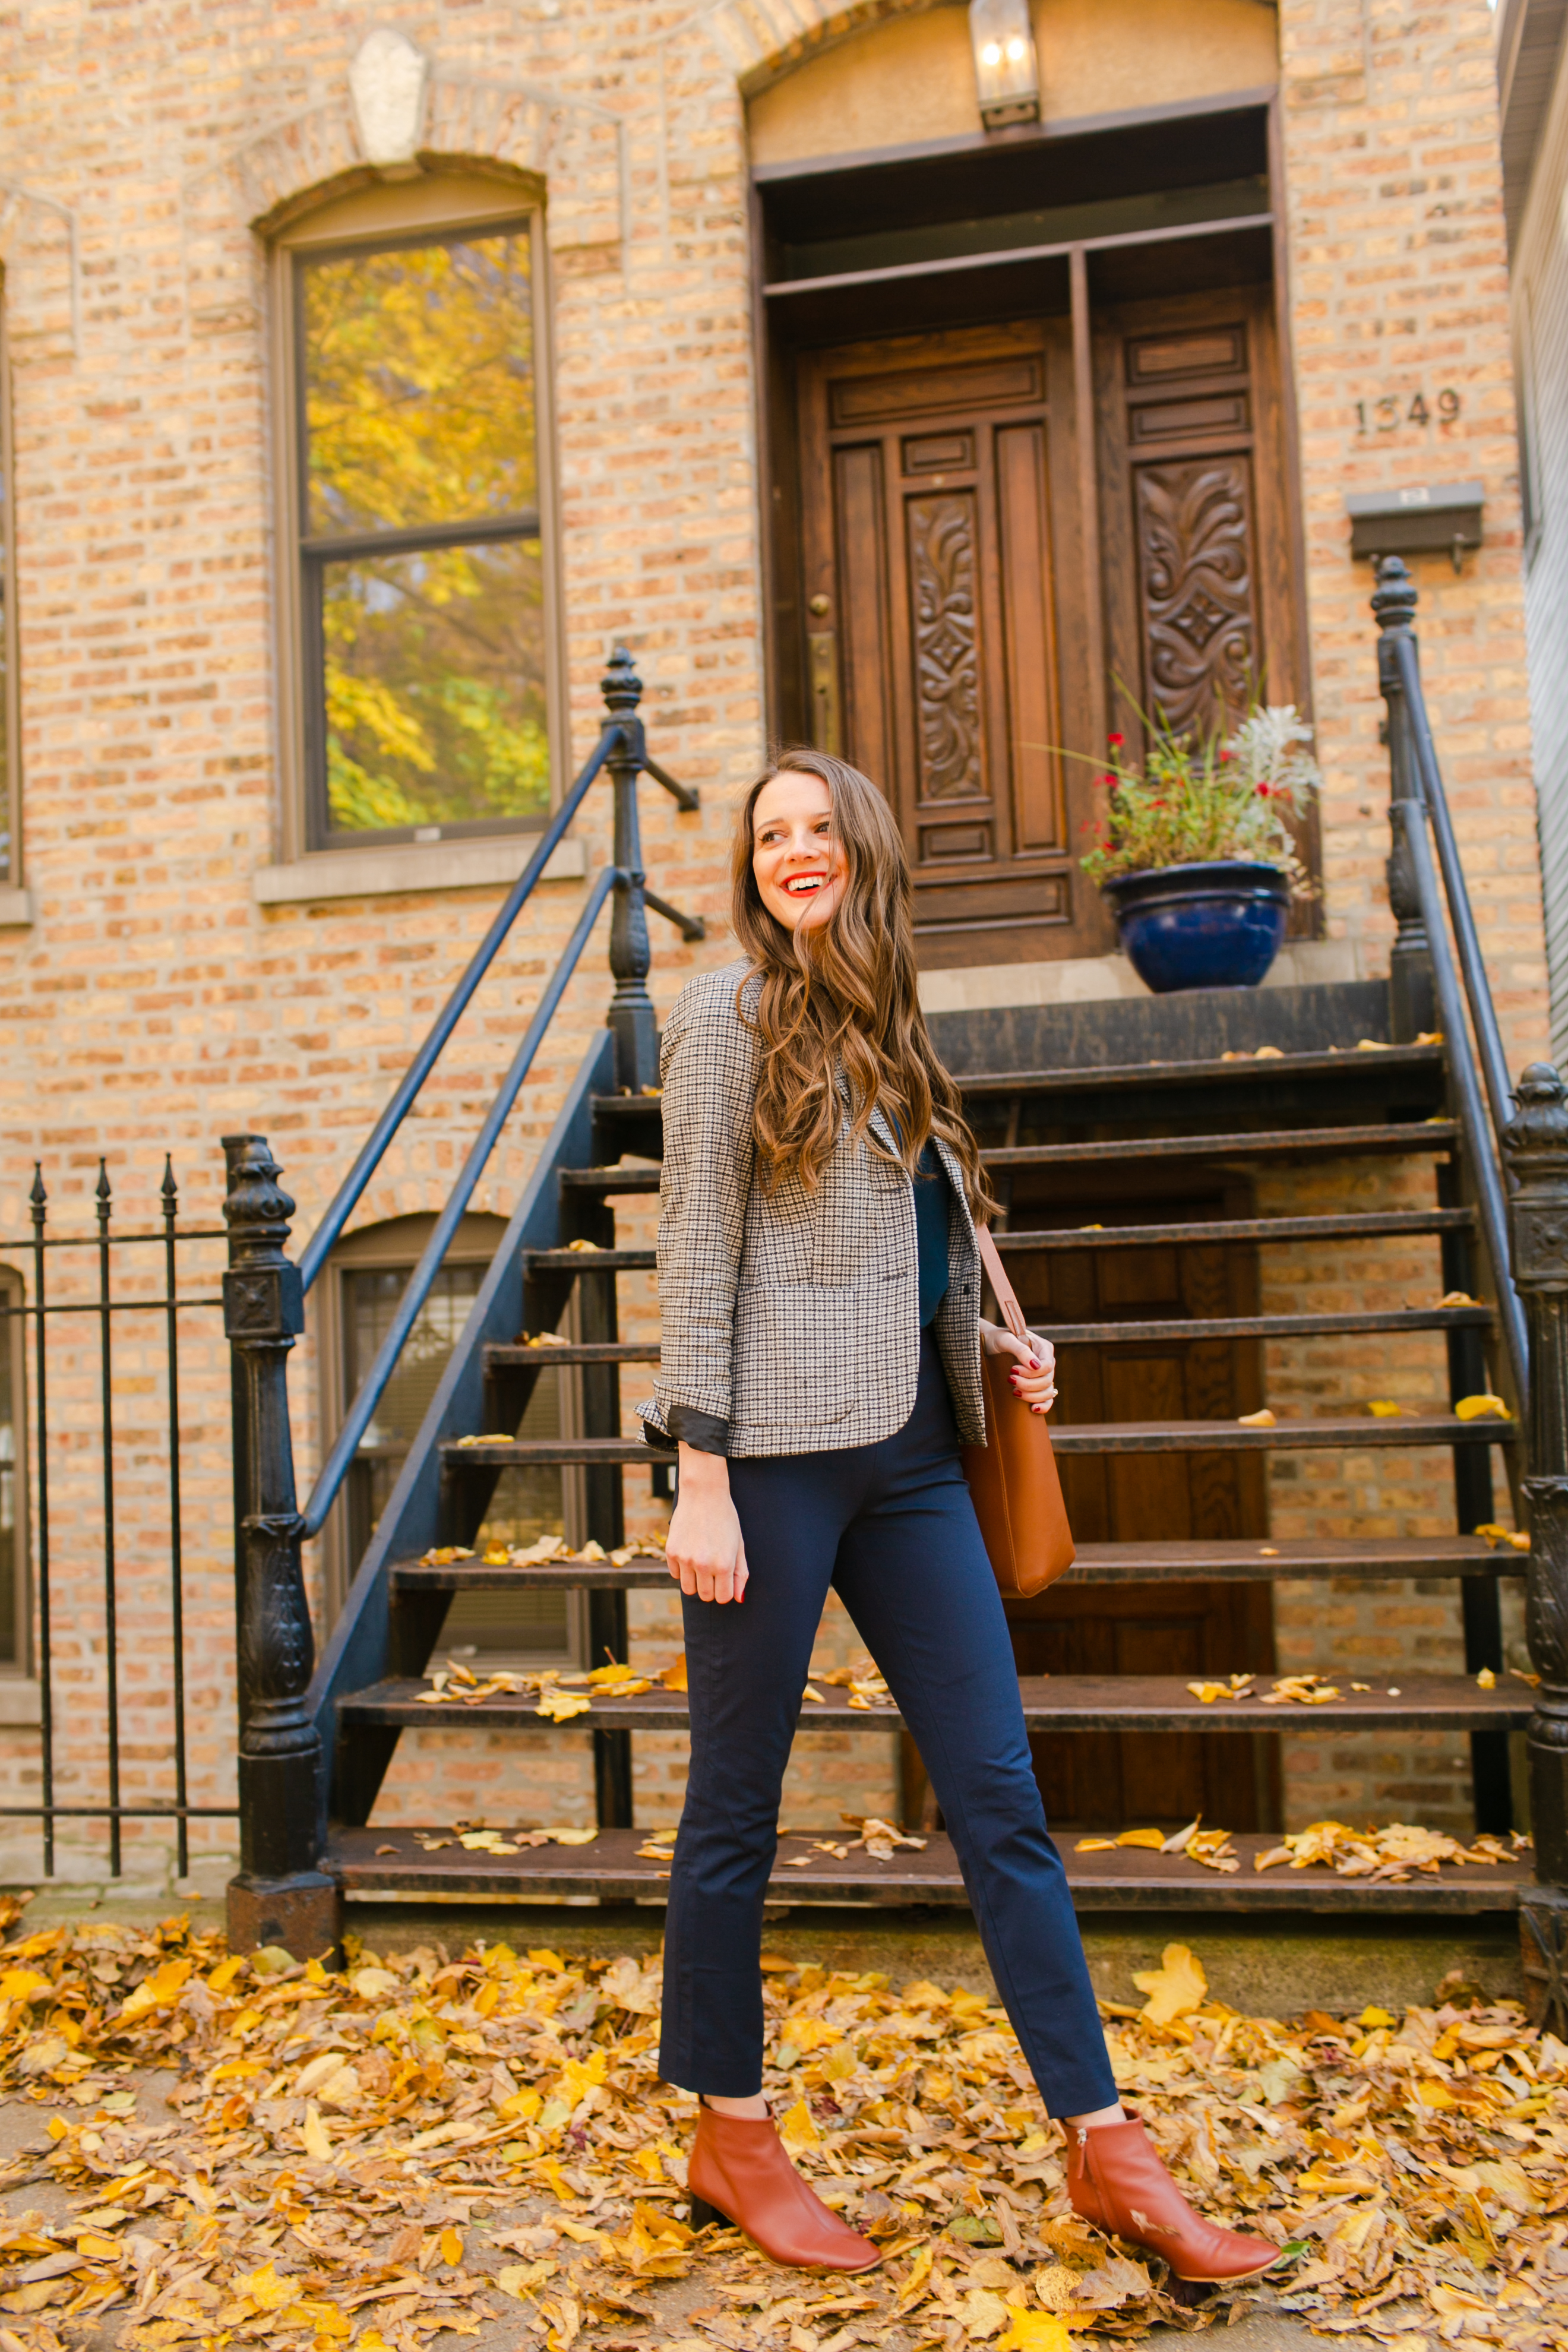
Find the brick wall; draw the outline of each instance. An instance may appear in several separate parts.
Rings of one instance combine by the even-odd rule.
[[[345,73],[373,12],[241,0],[182,19],[66,0],[44,20],[13,13],[0,24],[1,247],[13,362],[26,880],[38,908],[33,929],[0,931],[0,1234],[22,1233],[33,1159],[43,1159],[62,1223],[87,1230],[98,1152],[108,1152],[125,1216],[149,1222],[167,1149],[193,1216],[216,1216],[222,1132],[252,1125],[270,1136],[307,1232],[497,902],[493,890],[260,908],[251,877],[279,855],[272,498],[263,224],[363,176]],[[696,817],[647,791],[647,866],[672,898],[721,910],[727,790],[744,777],[765,731],[742,91],[880,6],[835,13],[821,0],[732,0],[679,17],[640,1],[541,0],[535,7],[426,0],[397,20],[432,61],[430,148],[535,176],[548,192],[572,756],[593,740],[603,655],[623,635],[642,666],[656,753],[706,793]],[[1365,567],[1352,567],[1341,495],[1347,485],[1478,475],[1487,486],[1487,546],[1458,581],[1441,560],[1418,562],[1428,687],[1515,1063],[1544,1040],[1543,973],[1526,718],[1503,263],[1488,14],[1480,0],[1436,10],[1289,0],[1280,9],[1294,347],[1309,543],[1309,616],[1322,758],[1327,929],[1384,950],[1385,770],[1377,748]],[[545,887],[354,1222],[436,1208],[579,903],[579,885]],[[188,1360],[187,1594],[204,1801],[230,1786],[226,1373],[208,1331]],[[63,1437],[53,1469],[58,1607],[72,1635],[62,1745],[77,1801],[102,1788],[89,1706],[102,1686],[92,1448]],[[607,994],[600,946],[572,992],[474,1206],[508,1209]],[[465,1787],[504,1811],[543,1758],[432,1732],[405,1746],[384,1806],[436,1756],[455,1811]],[[806,1819],[893,1801],[891,1744],[870,1733],[847,1751],[805,1748],[788,1804]],[[1459,422],[1362,436],[1356,401],[1460,391]],[[649,1818],[674,1818],[680,1743],[645,1740],[637,1769]],[[530,1812],[587,1805],[585,1745],[550,1743],[555,1779]],[[319,1369],[306,1342],[294,1385],[301,1479],[316,1461]],[[685,950],[659,927],[654,986],[661,1004],[722,942]],[[0,1797],[36,1787],[36,1735],[0,1728]],[[58,1394],[85,1418],[94,1367],[61,1336]],[[670,1604],[647,1596],[634,1610],[639,1644],[673,1645]],[[1345,1514],[1357,1495],[1281,1487],[1279,1507]],[[590,873],[610,849],[604,799],[582,821]],[[152,1475],[139,1538],[147,1563],[159,1550]],[[0,1841],[0,1870],[33,1866],[19,1831]],[[127,1355],[120,1383],[131,1416],[143,1372]],[[1452,1639],[1441,1595],[1420,1638]],[[84,1870],[101,1848],[96,1829],[71,1841]],[[217,1854],[229,1832],[213,1824],[195,1842]]]
[[[1364,938],[1379,970],[1386,954],[1386,760],[1377,742],[1378,703],[1368,635],[1369,565],[1350,563],[1345,491],[1479,479],[1485,488],[1485,545],[1457,580],[1447,555],[1415,556],[1426,692],[1510,1061],[1517,1068],[1546,1046],[1545,975],[1521,596],[1520,513],[1491,17],[1482,0],[1425,8],[1368,0],[1284,0],[1279,12],[1291,312],[1308,553],[1308,600],[1315,701],[1327,784],[1322,809],[1328,934]],[[1436,394],[1457,391],[1461,412],[1451,425],[1437,416]],[[1382,431],[1377,402],[1394,402],[1397,428]],[[1430,421],[1409,421],[1415,395],[1424,395]]]

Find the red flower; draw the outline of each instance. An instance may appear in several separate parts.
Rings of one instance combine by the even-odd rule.
[[[1220,763],[1228,763],[1233,756],[1228,750],[1223,748],[1219,751],[1218,757]]]
[[[1121,748],[1125,742],[1124,734],[1113,732],[1107,737],[1108,744],[1114,748]]]
[[[1257,793],[1258,796],[1266,798],[1274,796],[1274,788],[1266,783],[1259,783],[1257,787]]]

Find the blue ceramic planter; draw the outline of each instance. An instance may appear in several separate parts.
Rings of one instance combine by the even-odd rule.
[[[1154,992],[1258,986],[1269,970],[1283,939],[1289,907],[1286,876],[1271,866],[1243,860],[1223,860],[1134,872],[1110,879],[1101,887],[1115,916],[1121,943],[1140,977]]]

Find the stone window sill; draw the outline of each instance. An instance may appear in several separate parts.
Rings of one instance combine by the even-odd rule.
[[[255,902],[266,906],[454,889],[506,887],[515,880],[534,851],[537,835],[520,834],[493,838],[425,844],[415,843],[309,854],[294,862],[260,868],[252,877]],[[541,877],[547,881],[581,880],[586,872],[585,845],[569,837],[559,844]]]
[[[30,927],[37,919],[33,893],[26,887],[0,885],[0,929]]]
[[[37,1727],[41,1722],[41,1691],[37,1682],[27,1676],[0,1670],[0,1728]]]

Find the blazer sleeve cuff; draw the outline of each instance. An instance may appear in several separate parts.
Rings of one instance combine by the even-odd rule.
[[[666,1430],[660,1433],[644,1423],[645,1440],[662,1450],[673,1451],[676,1444],[682,1442],[697,1451],[720,1455],[728,1454],[731,1424],[726,1420],[681,1404],[670,1404],[665,1411]]]

